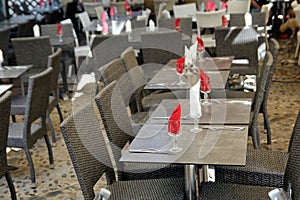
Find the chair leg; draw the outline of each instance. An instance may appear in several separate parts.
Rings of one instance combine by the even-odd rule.
[[[24,149],[28,162],[28,163],[30,170],[30,174],[32,186],[30,187],[35,188],[36,188],[36,183],[35,172],[33,163],[30,153],[29,148],[26,144],[24,148]]]
[[[60,123],[62,123],[64,119],[63,118],[62,112],[60,108],[60,106],[58,103],[56,106],[57,111],[59,115],[60,121]]]
[[[53,166],[54,162],[52,149],[49,139],[48,135],[46,135],[48,134],[44,135],[44,137],[47,147],[49,156],[49,160],[50,168],[53,169]]]
[[[15,188],[11,177],[9,172],[8,171],[5,175],[5,177],[9,187],[11,195],[11,199],[13,200],[17,200]]]
[[[55,146],[56,141],[54,128],[52,122],[52,120],[51,120],[49,112],[47,111],[46,115],[47,121],[49,125],[51,134],[52,140],[53,145]]]
[[[266,130],[267,134],[267,145],[271,145],[271,131],[268,115],[266,109],[263,109],[263,110],[264,126]]]
[[[65,93],[68,93],[68,84],[67,79],[66,68],[65,63],[62,63],[62,67],[63,65],[61,73],[63,81],[63,85]]]

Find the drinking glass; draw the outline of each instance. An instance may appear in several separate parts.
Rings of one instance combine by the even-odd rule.
[[[62,34],[58,34],[59,40],[59,42],[63,42],[63,37],[62,39],[63,34],[61,33]]]
[[[186,84],[182,79],[182,78],[184,74],[184,64],[183,63],[181,64],[176,64],[176,73],[179,77],[179,82],[177,82],[177,85],[185,85]]]
[[[208,101],[209,97],[208,93],[211,91],[207,91],[205,92],[202,91],[200,92],[204,94],[204,103],[203,101],[202,105],[209,105],[212,103]]]
[[[183,149],[183,148],[178,146],[177,141],[177,137],[181,135],[180,124],[180,120],[169,120],[168,125],[170,127],[174,127],[172,128],[168,128],[169,131],[168,132],[169,136],[173,137],[173,147],[168,151],[175,153],[181,152]],[[173,129],[177,129],[177,131],[176,131]]]
[[[199,116],[191,116],[189,117],[193,118],[194,122],[194,126],[190,131],[194,133],[197,133],[202,131],[203,129],[199,127],[199,120],[201,116],[202,115],[197,115]]]

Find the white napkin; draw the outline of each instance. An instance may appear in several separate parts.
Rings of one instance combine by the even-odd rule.
[[[125,26],[126,32],[128,33],[132,32],[132,25],[130,20],[127,20]]]
[[[162,11],[162,18],[165,19],[170,19],[171,17],[170,12],[169,11],[165,9],[165,10]]]
[[[194,118],[195,117],[200,117],[202,116],[200,100],[200,78],[197,83],[191,88],[189,92],[190,102],[190,117]]]
[[[245,22],[245,26],[247,27],[252,26],[252,15],[248,12],[246,12],[244,16]]]
[[[185,65],[191,65],[192,63],[192,53],[188,47],[186,45],[185,47],[185,55],[184,53],[185,57]]]
[[[34,25],[33,29],[34,35],[34,37],[40,37],[40,29],[39,25],[35,24],[37,25]]]
[[[197,41],[192,45],[190,47],[190,51],[192,58],[192,60],[195,60],[197,56],[197,49],[198,45]]]
[[[153,20],[150,20],[149,23],[149,27],[150,31],[155,31],[155,24]]]
[[[0,66],[1,66],[3,61],[4,61],[3,53],[1,49],[0,50]]]
[[[125,21],[120,21],[112,20],[112,33],[113,35],[117,35],[121,33],[125,25]]]

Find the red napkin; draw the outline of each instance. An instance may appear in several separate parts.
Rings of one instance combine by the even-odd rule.
[[[227,27],[228,23],[227,19],[223,14],[222,19],[222,25],[223,27]]]
[[[113,5],[110,9],[110,17],[113,17],[115,13],[114,11],[114,7]]]
[[[62,27],[60,23],[58,23],[56,24],[57,28],[57,35],[59,35],[63,34]]]
[[[185,61],[185,57],[184,56],[182,57],[178,59],[177,58],[176,65],[176,71],[180,74],[182,74],[184,67]]]
[[[51,0],[48,0],[48,4],[51,5]]]
[[[196,49],[200,52],[204,51],[204,44],[203,40],[199,37],[197,35],[197,45],[198,43],[197,48],[199,49]]]
[[[102,33],[105,35],[109,34],[108,33],[108,26],[107,22],[106,11],[103,11],[101,15],[102,25]]]
[[[176,18],[175,23],[175,30],[180,31],[181,27],[180,29],[180,18]]]
[[[201,69],[200,70],[200,78],[201,86],[200,88],[201,92],[210,92],[211,90],[211,88],[209,78],[207,74]]]
[[[222,8],[220,9],[225,10],[227,9],[227,5],[223,0],[222,2]]]
[[[206,4],[206,10],[209,11],[215,11],[215,3],[212,1],[208,0]]]
[[[40,0],[39,3],[40,6],[43,6],[44,5],[44,1],[42,0]]]
[[[178,134],[180,133],[180,126],[181,110],[181,105],[179,104],[173,111],[169,119],[168,124],[168,131],[169,133]]]
[[[129,10],[130,8],[128,1],[126,0],[125,3],[125,10]]]

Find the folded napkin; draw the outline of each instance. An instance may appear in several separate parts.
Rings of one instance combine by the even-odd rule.
[[[132,24],[130,20],[127,20],[125,26],[125,31],[128,33],[132,32]]]
[[[181,110],[181,105],[179,104],[173,111],[169,119],[168,124],[168,131],[169,133],[178,134],[180,133],[180,126]]]
[[[102,33],[103,35],[107,35],[108,33],[108,29],[107,18],[106,13],[104,10],[101,15],[102,27]]]
[[[38,24],[34,25],[33,29],[34,35],[34,37],[40,37],[40,28]]]
[[[222,19],[222,25],[223,27],[227,27],[228,25],[228,20],[227,19],[223,14]]]
[[[220,2],[222,3],[221,9],[224,10],[228,9],[227,8],[227,3],[226,5],[225,1]]]
[[[127,10],[127,12],[130,8],[128,1],[126,0],[125,3],[124,7],[125,5],[125,10]]]
[[[56,24],[57,30],[57,35],[62,35],[63,33],[62,27],[60,23],[58,23]]]
[[[252,15],[248,12],[246,12],[244,16],[245,20],[245,26],[252,26]]]
[[[42,0],[40,0],[39,3],[40,6],[42,7],[44,5],[44,1]]]
[[[175,30],[180,31],[181,30],[180,23],[180,18],[176,18],[175,23]]]
[[[202,114],[201,110],[200,97],[200,78],[197,83],[191,88],[189,92],[190,100],[190,117],[194,118],[195,117],[200,117]]]
[[[206,4],[206,10],[212,12],[210,11],[215,11],[215,3],[212,1],[208,0]]]
[[[155,29],[155,24],[153,20],[149,20],[149,27],[150,31],[154,31]]]
[[[115,10],[114,6],[111,6],[110,9],[110,18],[113,18],[115,14]]]
[[[204,51],[204,43],[202,39],[198,36],[197,36],[196,40],[197,38],[197,50],[200,52]]]
[[[200,87],[201,91],[201,92],[206,93],[210,92],[211,90],[210,82],[209,77],[201,68],[200,70],[200,75],[201,89]]]
[[[192,55],[197,52],[193,52],[193,48],[191,48],[189,49],[186,45],[185,47],[185,55],[184,53],[185,57],[185,65],[188,66],[193,64],[193,57],[195,57],[195,55]]]
[[[185,57],[184,56],[176,60],[176,69],[177,73],[182,74],[182,73],[184,69]]]
[[[0,68],[1,66],[1,65],[4,60],[3,53],[1,49],[0,50]]]

